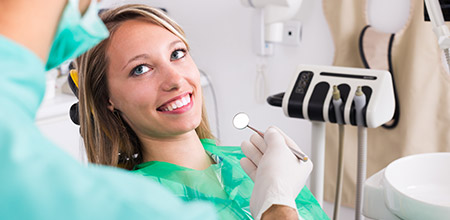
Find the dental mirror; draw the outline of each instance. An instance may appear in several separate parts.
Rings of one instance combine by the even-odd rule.
[[[250,126],[249,123],[249,117],[246,113],[242,112],[238,113],[233,117],[233,126],[237,129],[241,130],[247,128],[247,127],[251,129],[257,133],[262,137],[264,137],[264,134],[256,129]]]
[[[249,118],[247,114],[242,112],[238,113],[233,117],[233,123],[234,127],[240,130],[241,130],[247,127],[249,123]]]
[[[233,117],[233,126],[237,129],[241,130],[247,128],[247,127],[254,131],[258,134],[263,138],[264,138],[264,134],[256,129],[250,126],[249,123],[249,117],[246,113],[242,112],[238,113]],[[294,148],[293,148],[289,145],[287,145],[294,155],[299,159],[306,162],[308,159],[308,157],[302,152]]]

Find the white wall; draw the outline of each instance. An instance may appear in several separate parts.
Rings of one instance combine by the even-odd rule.
[[[215,1],[207,0],[163,0],[155,1],[149,0],[133,1],[129,0],[120,2],[135,3],[144,3],[165,8],[169,11],[169,15],[183,27],[187,35],[191,48],[191,52],[199,68],[205,71],[210,77],[217,93],[221,143],[223,145],[238,145],[253,133],[249,130],[239,131],[232,127],[231,120],[235,113],[243,111],[249,114],[252,126],[262,130],[271,125],[275,125],[281,128],[301,146],[308,155],[310,151],[310,123],[302,120],[285,117],[281,108],[273,107],[256,101],[254,92],[256,73],[256,64],[262,59],[253,52],[252,45],[252,27],[255,9],[243,7],[240,0]],[[303,26],[303,39],[301,45],[297,47],[292,47],[280,45],[275,46],[274,56],[268,58],[268,74],[269,94],[284,92],[289,83],[297,65],[301,63],[314,64],[331,64],[334,51],[328,27],[323,15],[321,1],[313,0],[304,0],[304,5],[309,7],[299,16],[302,20]],[[209,91],[205,91],[206,100],[208,104],[209,114],[214,116]],[[102,3],[109,3],[107,0]]]

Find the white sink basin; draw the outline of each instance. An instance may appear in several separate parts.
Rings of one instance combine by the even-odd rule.
[[[383,212],[376,209],[384,209],[395,215],[387,219],[397,219],[396,217],[403,219],[450,219],[450,153],[431,153],[427,154],[421,154],[404,157],[397,160],[388,165],[385,169],[367,180],[365,186],[365,203],[364,207],[366,216],[376,219],[385,219],[384,217],[378,216],[372,216]]]

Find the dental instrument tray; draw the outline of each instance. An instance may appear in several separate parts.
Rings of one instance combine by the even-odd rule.
[[[282,108],[286,116],[291,117],[315,121],[337,123],[333,102],[333,86],[336,85],[340,93],[342,103],[338,112],[342,114],[343,123],[357,126],[356,117],[356,113],[354,100],[357,87],[361,86],[363,92],[366,98],[366,100],[363,110],[364,127],[376,128],[392,119],[395,107],[395,100],[391,75],[388,71],[357,68],[340,67],[334,66],[299,65],[295,74],[286,92],[270,96],[267,100],[270,105],[277,106]]]

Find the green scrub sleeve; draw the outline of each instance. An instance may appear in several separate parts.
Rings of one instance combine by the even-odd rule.
[[[112,167],[92,166],[87,167],[79,163],[48,140],[41,134],[34,122],[36,113],[44,95],[45,85],[45,75],[44,66],[41,60],[27,49],[0,35],[0,182],[0,213],[2,219],[133,219],[216,219],[215,209],[209,203],[201,202],[193,202],[185,203],[157,184],[145,178]]]

